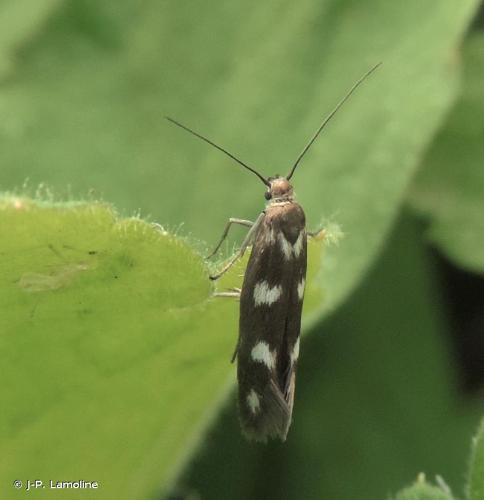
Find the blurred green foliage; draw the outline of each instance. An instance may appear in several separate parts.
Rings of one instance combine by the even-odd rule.
[[[0,4],[0,79],[4,80],[19,67],[16,66],[15,55],[22,46],[29,44],[32,40],[43,28],[45,23],[49,18],[59,7],[63,0],[3,0]]]
[[[455,500],[450,491],[448,491],[446,485],[442,487],[432,485],[426,482],[424,477],[419,477],[415,484],[401,491],[395,498],[395,500]]]
[[[461,95],[424,159],[425,168],[421,169],[414,183],[410,199],[415,207],[432,221],[428,232],[429,239],[460,266],[480,273],[484,272],[484,253],[482,249],[484,245],[484,170],[483,166],[484,152],[484,101],[483,96],[484,74],[484,34],[479,32],[469,37],[463,49],[464,75]]]
[[[482,140],[482,35],[473,35],[463,50],[466,69],[461,75],[460,46],[478,5],[477,0],[442,0],[398,2],[379,0],[304,0],[296,4],[283,0],[205,3],[72,0],[3,1],[0,8],[0,189],[25,194],[45,181],[62,199],[107,198],[125,215],[138,211],[189,238],[182,243],[136,219],[117,219],[103,204],[31,206],[24,198],[6,197],[0,214],[1,296],[0,347],[8,374],[0,390],[8,410],[2,427],[2,486],[12,496],[13,474],[69,479],[62,474],[88,474],[105,484],[103,498],[148,498],[148,492],[173,488],[193,498],[288,499],[375,499],[394,494],[421,471],[442,475],[459,497],[463,495],[469,442],[483,404],[466,402],[457,394],[454,370],[446,343],[446,311],[440,301],[432,260],[424,252],[425,233],[459,265],[482,271]],[[335,221],[346,234],[340,245],[312,252],[313,284],[305,307],[304,328],[314,333],[303,342],[294,423],[287,444],[247,445],[239,435],[233,401],[209,434],[205,435],[234,379],[228,362],[236,333],[237,312],[234,302],[206,302],[210,290],[198,252],[218,237],[228,216],[254,218],[263,206],[263,186],[217,152],[169,125],[162,117],[170,114],[219,142],[266,175],[285,174],[315,127],[357,78],[380,59],[384,63],[334,119],[297,171],[293,181],[312,228]],[[420,483],[398,494],[397,499],[451,498],[441,489]],[[389,239],[389,234],[410,192],[411,205],[430,220],[430,234],[407,212]],[[471,500],[482,500],[482,459],[472,462],[468,488]],[[219,287],[236,284],[243,263]],[[11,205],[14,199],[24,200],[29,211]],[[226,254],[240,238],[240,232],[225,246]]]

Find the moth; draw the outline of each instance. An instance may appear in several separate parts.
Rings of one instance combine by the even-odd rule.
[[[250,228],[238,251],[233,255],[218,273],[209,277],[216,281],[244,254],[248,247],[252,248],[241,288],[217,294],[223,296],[240,297],[239,335],[232,362],[237,358],[238,399],[241,428],[246,437],[258,441],[265,441],[269,438],[278,438],[285,442],[291,422],[294,400],[296,370],[299,356],[301,317],[304,296],[307,262],[307,238],[321,232],[312,233],[306,230],[305,214],[302,207],[297,203],[290,180],[300,162],[326,125],[354,91],[382,63],[378,63],[359,79],[324,120],[301,152],[287,175],[266,178],[257,171],[214,142],[175,120],[165,117],[171,122],[211,145],[257,176],[265,186],[266,207],[254,222],[236,218],[230,218],[217,245],[207,259],[216,254],[233,224],[239,224]]]

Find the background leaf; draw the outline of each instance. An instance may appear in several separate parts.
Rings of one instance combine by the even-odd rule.
[[[396,495],[395,500],[453,500],[454,498],[451,493],[446,491],[439,487],[430,484],[419,478],[419,480],[413,485],[403,490]]]
[[[207,412],[205,398],[197,399],[205,390],[214,395],[213,383],[227,380],[228,368],[221,362],[203,370],[205,376],[189,381],[214,351],[206,347],[217,337],[204,335],[193,325],[195,316],[202,316],[210,324],[209,284],[201,258],[182,242],[138,220],[117,220],[109,208],[102,205],[53,206],[39,207],[27,199],[3,199],[0,221],[1,261],[0,326],[3,367],[1,432],[2,454],[0,461],[2,496],[13,497],[13,479],[73,480],[82,478],[99,481],[101,491],[76,490],[72,496],[100,495],[104,498],[146,498],[146,492],[156,488],[189,436]],[[186,350],[187,335],[200,335],[197,354]],[[179,398],[180,389],[188,385],[195,391],[192,398]],[[49,499],[52,492],[46,488],[38,495]],[[228,324],[232,315],[224,316],[224,307],[218,311]]]
[[[415,207],[430,220],[428,237],[441,251],[457,265],[478,272],[484,272],[484,254],[482,250],[484,243],[484,171],[482,167],[484,154],[483,132],[484,128],[484,103],[482,93],[484,74],[484,32],[473,33],[464,45],[464,77],[462,94],[449,116],[446,124],[439,133],[425,159],[412,188],[410,199]]]
[[[0,160],[8,187],[22,184],[27,176],[33,184],[44,181],[61,191],[71,184],[74,195],[93,189],[129,213],[139,208],[165,224],[184,225],[183,231],[206,241],[215,240],[229,215],[253,219],[263,206],[263,189],[252,176],[218,153],[162,120],[164,114],[172,115],[211,136],[267,175],[286,172],[316,126],[359,76],[380,60],[385,64],[344,108],[311,151],[293,180],[312,227],[317,227],[323,219],[334,217],[348,236],[338,249],[329,252],[324,263],[326,299],[320,308],[333,309],[357,283],[382,244],[422,150],[432,136],[454,94],[458,65],[453,53],[477,5],[476,0],[395,3],[378,0],[317,1],[305,0],[296,6],[286,0],[217,3],[207,10],[203,2],[177,3],[78,0],[65,3],[38,43],[23,52],[21,74],[1,87],[6,126],[15,120],[17,133],[1,137]]]
[[[16,52],[20,50],[24,45],[31,43],[34,37],[41,29],[48,18],[61,4],[62,0],[2,0],[0,7],[0,80],[10,76],[14,69]],[[2,123],[4,128],[3,133],[8,132],[8,124]]]

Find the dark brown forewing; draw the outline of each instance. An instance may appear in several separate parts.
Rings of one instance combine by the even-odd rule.
[[[258,440],[265,440],[269,437],[278,437],[284,440],[290,425],[294,392],[296,362],[291,366],[291,354],[299,337],[301,320],[302,302],[298,295],[298,286],[305,277],[307,260],[306,247],[305,218],[302,208],[295,202],[288,205],[268,207],[265,217],[256,235],[243,283],[240,305],[240,326],[238,352],[239,409],[243,431],[248,437]],[[255,304],[254,290],[257,285],[265,282],[270,290],[280,286],[280,296],[270,304]],[[274,357],[274,366],[270,370],[266,363],[252,360],[251,351],[260,342],[266,343]],[[258,396],[259,406],[251,408],[247,399],[252,390]],[[297,256],[294,249],[298,247]],[[301,238],[299,246],[296,242]]]

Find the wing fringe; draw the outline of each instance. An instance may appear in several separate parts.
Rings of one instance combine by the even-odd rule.
[[[278,438],[285,442],[291,422],[294,393],[295,372],[291,377],[291,383],[286,398],[272,378],[264,391],[262,398],[264,409],[250,424],[242,421],[242,428],[245,435],[248,439],[261,442],[266,442],[268,438]]]

